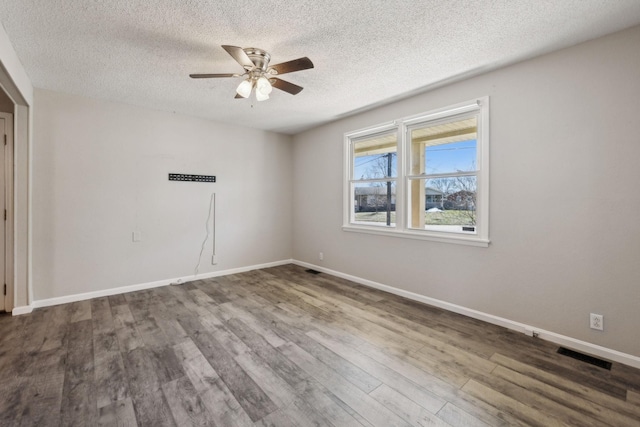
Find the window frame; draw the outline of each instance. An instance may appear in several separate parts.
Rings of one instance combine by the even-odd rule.
[[[401,170],[400,164],[402,160],[400,153],[396,150],[396,175],[392,177],[357,179],[353,178],[354,168],[354,145],[361,141],[385,135],[396,134],[396,148],[399,146],[398,127],[394,121],[386,124],[381,125],[351,133],[347,145],[348,156],[349,160],[346,165],[346,183],[345,190],[348,194],[348,199],[349,207],[345,214],[345,223],[356,225],[360,227],[387,228],[393,229],[397,228],[398,208],[399,203],[398,194],[398,189],[400,188]],[[390,182],[395,182],[396,190],[396,224],[391,226],[381,225],[368,225],[355,222],[355,211],[354,207],[355,195],[355,184],[359,183],[384,182]]]
[[[343,223],[342,227],[343,231],[383,235],[483,247],[488,247],[489,242],[489,96],[484,96],[472,100],[414,115],[344,134],[343,204]],[[408,167],[410,159],[411,130],[428,124],[465,115],[477,115],[477,136],[476,143],[477,181],[476,234],[468,233],[411,228],[409,224],[410,198],[410,180],[417,178],[411,175]],[[397,171],[395,196],[396,204],[396,219],[395,226],[359,224],[355,222],[354,199],[354,183],[360,180],[353,180],[354,164],[353,144],[357,141],[396,131],[397,133]]]

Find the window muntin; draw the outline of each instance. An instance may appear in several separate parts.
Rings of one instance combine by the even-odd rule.
[[[397,165],[398,161],[397,150],[397,135],[394,131],[361,138],[351,141],[351,170],[350,185],[352,197],[350,215],[352,223],[364,225],[395,227],[396,223],[396,199]]]
[[[467,102],[394,121],[386,124],[345,134],[345,205],[343,230],[486,247],[489,243],[488,235],[489,189],[489,137],[488,96]],[[382,157],[386,162],[374,171],[366,169],[365,164],[380,163]]]

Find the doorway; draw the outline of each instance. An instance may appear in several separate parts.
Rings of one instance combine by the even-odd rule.
[[[0,283],[0,311],[10,312],[13,308],[13,208],[13,141],[13,115],[5,112],[0,112],[0,277],[2,280]]]

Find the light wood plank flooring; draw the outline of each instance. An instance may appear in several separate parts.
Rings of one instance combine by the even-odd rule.
[[[640,426],[640,371],[614,362],[611,372],[555,353],[558,348],[550,343],[323,274],[314,275],[295,265],[285,266],[40,309],[22,317],[0,316],[0,425],[75,426],[355,426],[557,426]]]

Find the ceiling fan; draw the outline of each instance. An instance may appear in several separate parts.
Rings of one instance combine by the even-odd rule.
[[[256,101],[262,101],[268,99],[273,87],[294,95],[298,94],[304,88],[281,79],[276,76],[297,71],[313,68],[313,63],[309,58],[305,57],[269,66],[269,62],[271,58],[270,54],[262,49],[254,48],[244,48],[227,45],[221,45],[244,69],[244,73],[202,74],[190,74],[190,77],[195,79],[206,78],[244,77],[237,89],[235,98],[248,98],[255,87]]]

